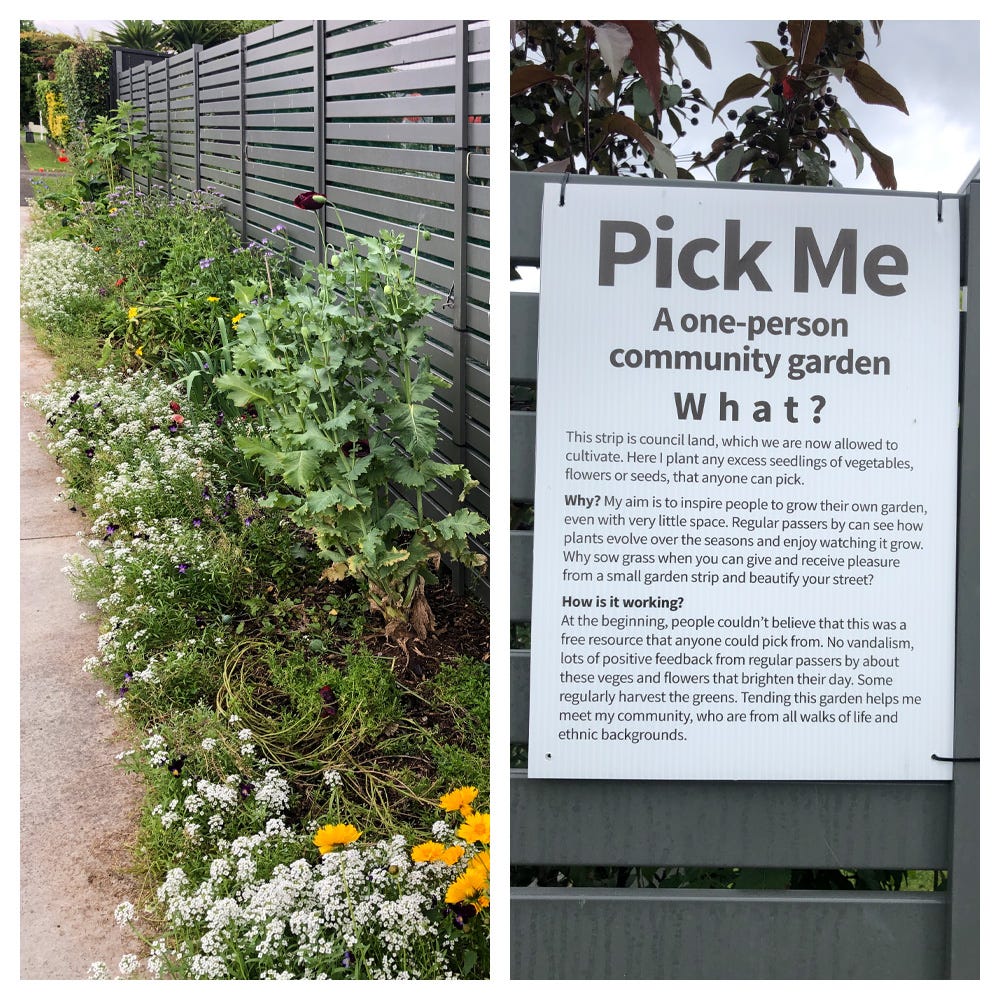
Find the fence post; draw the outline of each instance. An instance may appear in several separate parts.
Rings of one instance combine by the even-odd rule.
[[[469,77],[468,62],[469,48],[468,25],[466,21],[455,21],[455,89],[456,95],[455,128],[453,281],[453,328],[455,332],[455,368],[452,440],[461,450],[459,461],[466,465],[467,440],[466,369],[467,339],[467,239],[468,217],[468,167],[470,152],[468,142]],[[464,567],[458,566],[453,576],[453,586],[458,595],[465,593],[467,572]]]
[[[147,133],[151,134],[150,107],[149,76],[149,62],[143,62],[144,86],[144,111],[146,130]],[[151,164],[147,171],[147,191],[152,191],[153,183],[153,168]]]
[[[948,887],[951,902],[948,957],[950,979],[978,979],[980,975],[979,939],[980,875],[979,743],[980,577],[979,487],[980,419],[980,265],[979,178],[973,179],[962,193],[961,283],[966,289],[966,311],[961,318],[960,411],[959,450],[959,513],[956,606],[956,661],[954,757],[975,759],[955,763],[952,787],[952,853]]]
[[[165,108],[166,156],[166,181],[168,195],[172,195],[172,129],[170,91],[171,87],[171,62],[168,58],[165,62],[165,76],[164,80],[165,88]]]
[[[314,131],[316,147],[315,162],[315,191],[326,195],[326,141],[325,118],[326,105],[325,84],[325,20],[315,22],[313,41],[315,48],[315,105],[314,112],[315,116]],[[327,230],[327,210],[325,206],[322,210],[324,221],[323,227],[318,225],[315,237],[317,246],[317,260],[325,262],[327,258],[324,243],[324,234]]]
[[[193,106],[194,152],[194,170],[193,183],[195,191],[201,190],[201,140],[200,117],[200,58],[204,47],[200,44],[193,44],[192,49],[192,72]]]
[[[239,90],[240,142],[239,156],[240,168],[240,230],[243,240],[247,240],[247,196],[246,192],[247,178],[247,160],[248,156],[247,139],[246,86],[246,35],[240,34],[239,63]]]

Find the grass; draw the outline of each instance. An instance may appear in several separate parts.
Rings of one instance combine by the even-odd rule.
[[[73,178],[67,164],[59,164],[57,157],[57,151],[45,137],[36,135],[33,142],[26,142],[23,130],[20,135],[20,141],[29,169],[33,172],[32,181],[34,185],[44,184],[48,193],[57,195],[69,192],[73,187]]]

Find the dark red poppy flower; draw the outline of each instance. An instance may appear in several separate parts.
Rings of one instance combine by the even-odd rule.
[[[185,755],[179,755],[178,757],[168,763],[167,767],[170,773],[174,776],[179,776],[182,770],[186,757]]]
[[[298,194],[294,200],[294,205],[299,208],[307,210],[319,210],[328,203],[328,199],[324,196],[314,191],[308,191]]]
[[[176,401],[171,400],[169,404],[169,408],[175,413],[179,413],[181,410],[180,404]]]
[[[787,76],[782,82],[782,94],[785,99],[790,99],[794,97],[794,90]]]
[[[118,287],[122,286],[124,284],[125,280],[122,276],[115,281],[115,286]]]

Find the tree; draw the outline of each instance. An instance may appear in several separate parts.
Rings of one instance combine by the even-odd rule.
[[[834,84],[847,82],[861,101],[907,110],[902,96],[871,67],[866,50],[863,21],[787,21],[778,23],[779,47],[763,41],[752,42],[757,71],[737,76],[713,105],[687,78],[675,83],[675,50],[683,41],[706,68],[712,68],[706,47],[675,21],[562,22],[514,22],[511,51],[511,123],[512,169],[554,169],[616,174],[624,171],[693,180],[693,170],[701,169],[717,179],[815,185],[833,184],[830,139],[834,138],[848,150],[860,175],[866,156],[883,188],[896,188],[892,159],[869,141],[834,92]],[[679,166],[675,143],[686,135],[685,123],[696,124],[698,113],[711,114],[714,122],[725,108],[732,128],[714,140],[707,155],[689,154],[690,169]],[[757,99],[742,114],[730,104]],[[871,31],[880,40],[882,21],[871,21]]]
[[[835,137],[851,155],[860,176],[866,155],[882,188],[897,188],[892,158],[873,146],[835,95],[832,83],[846,80],[863,103],[891,106],[908,115],[904,98],[868,64],[863,25],[860,21],[783,21],[778,24],[780,49],[769,42],[752,41],[760,74],[745,74],[732,81],[714,110],[714,119],[732,101],[764,97],[764,103],[756,103],[741,115],[731,108],[726,115],[740,132],[730,131],[714,142],[710,154],[696,162],[705,166],[717,161],[716,179],[816,185],[834,184],[830,171],[835,164],[828,141]],[[882,21],[869,22],[875,38],[880,39]]]
[[[57,87],[65,103],[65,109],[72,127],[90,129],[98,115],[108,112],[110,105],[111,54],[107,46],[102,43],[83,43],[72,49],[65,50],[56,58],[55,71]]]
[[[662,134],[668,126],[673,139],[685,135],[684,120],[699,111],[700,90],[687,79],[674,83],[675,50],[685,43],[706,68],[711,68],[711,57],[703,43],[678,23],[666,21],[514,21],[511,57],[511,110],[512,170],[565,169],[582,157],[583,171],[614,175],[632,167],[641,150],[651,171],[665,177],[689,177],[688,171],[678,171],[675,156]]]
[[[101,38],[106,44],[149,51],[158,51],[169,34],[162,24],[149,20],[124,20],[113,22],[114,32],[101,32]]]
[[[168,33],[163,46],[175,52],[186,51],[197,43],[207,48],[274,23],[278,21],[250,20],[167,20],[163,21],[163,26]]]
[[[44,122],[45,112],[39,108],[36,92],[36,83],[39,78],[48,79],[53,78],[55,61],[60,52],[79,44],[78,40],[62,34],[51,34],[34,30],[32,21],[21,21],[22,29],[20,33],[20,120],[22,125],[32,121]]]
[[[220,22],[216,21],[194,20],[165,20],[162,25],[166,31],[164,46],[175,52],[187,51],[197,44],[208,47],[220,40]]]

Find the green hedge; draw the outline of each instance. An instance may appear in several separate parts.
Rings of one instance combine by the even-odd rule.
[[[55,60],[56,86],[64,98],[71,129],[90,128],[98,115],[107,113],[110,109],[111,52],[108,46],[101,43],[86,43],[60,53]]]

